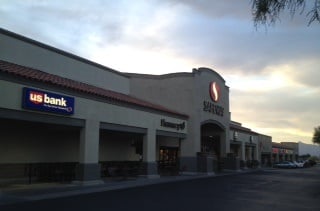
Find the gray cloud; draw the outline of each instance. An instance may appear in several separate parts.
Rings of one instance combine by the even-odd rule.
[[[200,64],[228,71],[259,72],[271,65],[282,64],[288,61],[313,57],[320,58],[320,43],[315,41],[320,34],[318,28],[293,27],[280,26],[267,32],[255,31],[250,14],[250,2],[233,1],[228,3],[217,1],[201,1],[177,0],[175,1],[152,1],[153,5],[144,3],[148,1],[137,1],[133,4],[125,1],[117,1],[117,5],[110,1],[82,1],[70,1],[67,7],[63,1],[30,1],[16,3],[15,7],[17,11],[22,12],[21,20],[17,21],[21,25],[27,25],[31,23],[23,23],[23,19],[32,21],[34,32],[30,32],[29,27],[20,26],[25,34],[35,36],[38,40],[53,43],[58,47],[73,52],[78,52],[84,56],[88,56],[85,50],[86,43],[103,48],[121,43],[129,46],[151,50],[167,49],[182,58],[192,58]],[[169,25],[162,27],[158,34],[144,34],[143,30],[154,23],[156,14],[159,14],[158,19],[170,18],[166,14],[162,15],[157,12],[163,10],[169,11],[175,19],[169,21]],[[5,14],[10,16],[11,10]],[[90,40],[92,36],[98,39]],[[62,39],[57,39],[57,34]]]
[[[284,72],[295,84],[278,90],[259,92],[255,90],[240,91],[230,83],[230,91],[231,109],[234,119],[247,123],[254,123],[260,128],[276,127],[281,128],[299,128],[307,130],[320,123],[318,119],[320,103],[317,97],[320,93],[318,84],[320,61],[320,44],[319,40],[320,32],[318,25],[307,26],[305,15],[296,15],[291,21],[286,12],[281,20],[273,27],[256,31],[253,24],[250,9],[250,1],[225,1],[159,0],[131,1],[127,0],[111,1],[82,1],[78,0],[62,1],[49,1],[31,0],[21,1],[3,0],[0,9],[1,17],[0,22],[1,26],[18,33],[86,58],[95,58],[94,52],[87,49],[97,49],[102,51],[122,45],[135,49],[141,49],[151,52],[169,52],[180,59],[194,62],[195,66],[208,66],[218,71],[221,75],[230,74],[238,76],[240,80],[248,75],[253,76],[266,76],[271,67],[290,65],[290,71],[281,69],[272,71]],[[140,67],[132,67],[132,71],[141,71]],[[109,65],[107,57],[104,64]],[[147,66],[145,71],[150,70]]]
[[[174,3],[187,5],[189,9],[183,9],[179,10],[178,20],[169,28],[166,36],[171,48],[176,50],[176,54],[186,58],[191,57],[197,60],[202,64],[226,71],[234,72],[236,70],[246,72],[260,72],[271,65],[284,64],[299,60],[314,58],[316,59],[320,57],[320,43],[318,39],[320,32],[317,27],[307,27],[305,16],[297,15],[292,19],[285,19],[274,27],[270,28],[266,31],[256,31],[253,25],[250,9],[250,3],[246,2],[234,1],[227,3],[219,1],[200,1],[178,0]]]
[[[192,56],[197,58],[201,62],[227,70],[240,69],[245,72],[257,72],[262,71],[267,67],[271,65],[282,64],[307,58],[320,58],[320,47],[317,41],[320,36],[319,30],[304,27],[289,31],[282,30],[270,32],[263,34],[253,31],[248,21],[231,20],[227,23],[216,21],[202,20],[206,23],[196,23],[186,20],[186,23],[179,23],[180,27],[175,29],[173,33],[181,40],[177,49],[178,53],[184,56],[188,57]],[[224,25],[223,29],[220,25]]]
[[[316,58],[314,58],[306,61],[306,62],[301,64],[297,64],[297,71],[296,71],[292,73],[291,74],[292,79],[306,86],[320,89],[319,79],[320,77],[320,63],[319,59],[320,57]]]
[[[234,117],[242,118],[248,122],[253,122],[260,128],[264,128],[271,127],[287,129],[289,128],[294,129],[309,130],[319,124],[318,113],[318,109],[320,106],[320,98],[315,96],[320,96],[320,90],[314,90],[315,93],[309,94],[301,90],[290,90],[290,87],[285,88],[268,92],[250,92],[250,90],[246,92],[237,90],[231,90],[231,110]]]
[[[246,18],[250,17],[251,13],[251,10],[250,1],[245,2],[243,1],[241,2],[237,0],[228,0],[228,2],[217,0],[204,1],[200,0],[167,0],[168,5],[169,4],[178,5],[184,5],[197,13],[198,13],[210,18],[223,18],[227,17]]]

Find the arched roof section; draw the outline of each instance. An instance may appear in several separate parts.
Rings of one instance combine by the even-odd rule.
[[[206,125],[215,125],[219,127],[219,129],[223,130],[224,132],[226,129],[226,127],[222,124],[219,122],[215,120],[206,120],[202,122],[201,123],[201,127],[205,126]]]
[[[218,78],[225,83],[225,80],[224,79],[220,74],[213,70],[209,68],[203,67],[199,67],[198,69],[194,68],[193,70],[193,74],[201,74],[202,72],[206,72],[210,74],[213,74]]]

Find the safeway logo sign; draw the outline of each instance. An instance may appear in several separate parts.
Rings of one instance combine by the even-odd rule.
[[[210,85],[210,86],[209,90],[211,99],[215,102],[218,102],[220,97],[220,91],[221,93],[219,85],[215,82],[211,82]]]
[[[23,92],[23,108],[42,111],[56,113],[64,114],[68,114],[69,115],[74,113],[74,98],[57,94],[29,88],[24,87]]]

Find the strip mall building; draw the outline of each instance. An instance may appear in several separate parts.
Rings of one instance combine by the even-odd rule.
[[[259,135],[238,123],[230,121],[229,98],[229,90],[224,79],[215,71],[205,68],[194,69],[191,73],[176,73],[158,76],[152,75],[122,73],[14,33],[0,29],[0,97],[0,126],[0,179],[27,177],[48,180],[59,176],[69,180],[90,181],[100,180],[101,177],[113,174],[112,170],[121,169],[135,174],[156,177],[176,171],[193,174],[199,172],[211,173],[224,169],[239,169],[240,160],[260,160],[259,143]]]

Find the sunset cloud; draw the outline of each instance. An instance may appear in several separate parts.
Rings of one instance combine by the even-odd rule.
[[[296,14],[292,20],[286,12],[281,17],[281,21],[273,27],[256,29],[252,22],[250,1],[230,1],[154,0],[85,1],[83,0],[57,1],[41,0],[2,0],[0,6],[0,24],[3,28],[63,50],[78,55],[119,71],[158,74],[177,72],[191,72],[193,68],[206,66],[215,70],[225,78],[230,90],[230,105],[233,119],[258,132],[273,136],[273,141],[302,141],[310,144],[313,128],[319,125],[320,91],[319,81],[320,75],[320,26],[315,24],[308,27],[305,15]]]

